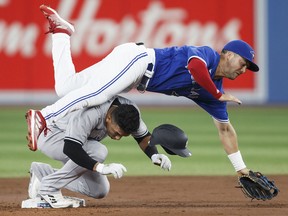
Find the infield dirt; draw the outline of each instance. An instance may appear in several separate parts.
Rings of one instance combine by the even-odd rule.
[[[21,201],[27,198],[27,187],[29,180],[28,178],[0,179],[0,216],[32,216],[36,215],[59,216],[87,215],[124,216],[139,216],[148,215],[152,216],[167,215],[183,215],[212,216],[216,215],[227,216],[239,215],[244,216],[252,216],[257,215],[266,216],[288,216],[288,176],[269,176],[269,178],[274,180],[280,190],[279,195],[272,200],[268,201],[252,201],[244,196],[240,189],[235,188],[237,181],[237,177],[207,177],[196,176],[182,177],[178,176],[172,177],[162,176],[164,177],[126,177],[116,180],[109,177],[111,188],[110,192],[106,198],[97,200],[65,190],[62,191],[63,195],[75,196],[86,199],[86,207],[71,209],[21,209]]]

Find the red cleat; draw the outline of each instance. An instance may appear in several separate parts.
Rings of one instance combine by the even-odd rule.
[[[28,144],[29,149],[32,151],[36,151],[37,149],[37,141],[41,133],[44,131],[45,135],[47,134],[47,129],[46,122],[40,111],[29,109],[25,116],[28,126],[28,133],[27,137],[26,137],[29,143]]]
[[[66,21],[62,18],[59,15],[55,10],[45,5],[41,5],[40,8],[40,9],[44,15],[48,20],[49,24],[49,31],[45,33],[65,33],[71,36],[74,31],[75,33],[75,29],[73,25]]]

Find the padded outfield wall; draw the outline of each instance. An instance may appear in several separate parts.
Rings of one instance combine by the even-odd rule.
[[[71,48],[76,70],[79,71],[100,60],[119,44],[132,41],[143,41],[147,47],[162,47],[189,44],[198,46],[205,45],[211,46],[220,51],[224,44],[233,39],[242,39],[248,42],[256,49],[256,61],[260,67],[260,73],[246,73],[234,81],[224,81],[226,91],[236,95],[246,104],[263,104],[271,102],[282,103],[288,103],[287,88],[286,86],[288,75],[284,68],[284,64],[287,57],[286,51],[287,45],[287,29],[283,24],[288,18],[285,8],[288,8],[288,1],[282,0],[241,0],[237,1],[223,0],[184,1],[174,0],[155,1],[151,0],[136,1],[132,0],[49,0],[49,5],[57,10],[59,14],[73,23],[76,28],[76,32],[71,38]],[[48,25],[39,10],[39,5],[48,1],[29,0],[29,6],[26,1],[6,0],[0,0],[0,59],[1,69],[0,90],[0,103],[7,105],[23,105],[28,104],[39,105],[51,103],[57,99],[54,90],[53,70],[51,56],[51,35],[44,35]],[[127,96],[134,100],[139,104],[191,104],[190,100],[156,94],[146,93],[140,96],[138,92],[132,90]]]

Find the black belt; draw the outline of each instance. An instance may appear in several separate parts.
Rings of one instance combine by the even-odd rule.
[[[148,85],[149,81],[152,77],[153,71],[153,63],[149,63],[146,70],[147,71],[149,72],[145,72],[145,73],[142,78],[138,86],[137,85],[137,90],[142,93],[144,93]],[[144,44],[143,42],[139,42],[135,44],[139,46],[141,45],[145,45]]]
[[[146,73],[145,73],[142,78],[138,86],[137,85],[137,90],[140,92],[144,93],[148,85],[149,81],[151,78],[151,76],[147,76]],[[150,72],[150,74],[152,74],[153,64],[151,63],[149,63],[146,70]]]

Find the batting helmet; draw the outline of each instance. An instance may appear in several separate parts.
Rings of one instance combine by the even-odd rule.
[[[154,146],[158,144],[169,154],[174,155],[178,155],[182,157],[188,157],[192,155],[192,153],[187,149],[188,141],[187,135],[179,128],[173,125],[169,124],[162,124],[154,129],[151,135],[150,143],[149,144],[150,146]]]

